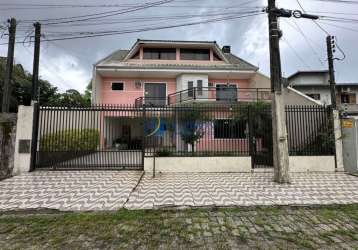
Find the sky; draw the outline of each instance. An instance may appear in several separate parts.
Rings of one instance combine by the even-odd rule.
[[[17,42],[15,52],[15,62],[22,64],[27,71],[32,72],[33,54],[33,43],[29,42],[29,36],[33,36],[32,21],[41,20],[44,40],[90,34],[86,32],[129,30],[186,24],[205,21],[209,19],[245,15],[250,11],[259,11],[267,5],[267,0],[224,0],[220,1],[210,0],[174,0],[156,7],[152,7],[127,13],[116,14],[112,13],[133,8],[133,4],[138,5],[155,2],[160,0],[61,0],[0,0],[0,27],[6,28],[8,18],[15,17],[18,21]],[[40,77],[50,82],[61,90],[76,89],[83,92],[90,81],[94,63],[118,49],[129,49],[137,39],[200,40],[215,41],[221,46],[230,45],[234,54],[259,67],[262,73],[269,75],[269,50],[267,16],[264,12],[259,15],[188,26],[108,36],[41,42]],[[327,69],[326,50],[326,34],[320,27],[336,37],[338,45],[347,56],[343,61],[335,61],[337,82],[358,82],[358,46],[358,21],[343,22],[317,21],[320,26],[310,20],[291,18],[280,18],[280,25],[283,35],[280,44],[283,76],[289,76],[297,71]],[[298,0],[306,12],[323,16],[358,19],[358,2],[350,4],[340,3],[336,0]],[[60,18],[97,14],[101,12],[108,12],[108,17],[57,24],[52,23],[65,20],[74,20]],[[277,0],[277,7],[295,10],[301,10],[297,0]],[[5,30],[0,30],[0,56],[7,56],[7,38]],[[335,56],[342,59],[342,54],[337,50]],[[97,5],[108,5],[103,7]]]

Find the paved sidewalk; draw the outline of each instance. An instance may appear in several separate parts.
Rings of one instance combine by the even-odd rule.
[[[358,203],[358,177],[353,176],[342,173],[299,173],[291,174],[292,183],[289,185],[280,185],[273,182],[273,173],[206,173],[170,174],[159,174],[154,180],[150,174],[146,174],[137,188],[131,195],[128,203],[126,203],[126,208],[133,209],[149,209],[162,207],[185,206],[193,207],[212,206],[237,206],[282,205],[316,205],[339,204],[347,204]]]
[[[150,209],[164,207],[193,207],[216,206],[291,205],[311,205],[344,204],[358,203],[358,177],[340,173],[312,173],[292,174],[292,185],[279,185],[272,181],[273,173],[213,173],[161,174],[154,179],[149,174],[145,174],[141,180],[142,172],[132,171],[36,171],[30,173],[14,177],[0,182],[0,210],[39,209],[39,208],[56,209],[64,211],[111,210],[116,210],[123,207],[130,209]]]
[[[0,184],[0,210],[40,209],[40,208],[64,210],[115,210],[123,207],[131,192],[137,184],[143,172],[131,171],[37,171],[25,174],[1,181]]]

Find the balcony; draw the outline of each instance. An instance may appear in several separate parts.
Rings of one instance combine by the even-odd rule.
[[[188,103],[193,102],[217,102],[221,103],[240,102],[267,101],[271,101],[271,90],[267,88],[238,88],[229,86],[227,87],[220,87],[206,87],[198,88],[196,87],[177,92],[170,94],[167,98],[163,97],[140,97],[135,100],[135,106],[140,107],[144,105],[144,104],[148,107],[162,107],[166,105],[172,105]]]
[[[271,101],[271,90],[266,88],[239,88],[228,86],[223,87],[216,86],[218,87],[204,87],[200,88],[196,87],[178,92],[168,95],[167,105],[171,105],[183,103],[195,101],[204,102],[212,102],[210,101],[219,102],[241,102],[264,101]]]

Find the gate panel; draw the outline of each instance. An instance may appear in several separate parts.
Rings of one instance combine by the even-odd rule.
[[[143,169],[143,133],[142,110],[128,107],[110,106],[104,106],[80,107],[40,107],[39,113],[38,142],[36,160],[36,168],[65,169],[130,169],[139,170]]]
[[[270,105],[260,106],[259,104],[250,106],[248,111],[249,117],[250,148],[250,154],[252,157],[252,164],[253,168],[273,168],[273,146],[272,123],[272,113]]]

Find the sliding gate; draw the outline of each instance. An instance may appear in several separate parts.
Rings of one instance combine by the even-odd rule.
[[[143,150],[143,112],[137,108],[104,105],[103,106],[81,107],[41,107],[37,108],[38,115],[37,146],[35,165],[36,169],[113,169],[142,170],[144,161]]]

